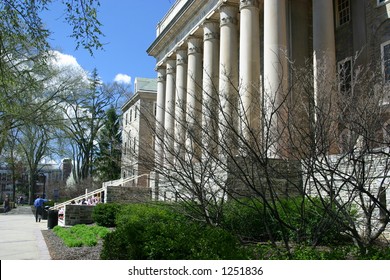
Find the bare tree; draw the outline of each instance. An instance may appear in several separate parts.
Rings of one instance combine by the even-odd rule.
[[[315,154],[308,154],[303,151],[300,151],[305,181],[305,194],[320,197],[326,207],[328,214],[334,222],[338,223],[345,229],[345,233],[353,238],[363,253],[388,229],[390,209],[386,199],[386,193],[388,193],[388,178],[389,174],[387,125],[389,114],[387,90],[378,66],[374,64],[364,67],[358,66],[347,69],[339,68],[338,90],[336,92],[333,105],[339,114],[336,116],[330,112],[317,117],[316,137],[324,142],[338,144],[338,154],[329,155],[320,145],[318,140],[313,146]],[[323,129],[324,118],[332,118],[337,125],[338,136],[328,139],[333,135],[321,133]],[[316,110],[323,110],[319,106]]]
[[[176,129],[184,128],[184,131],[157,130],[165,125],[157,121],[152,111],[148,112],[150,128],[156,140],[138,153],[144,156],[143,161],[153,169],[159,182],[154,191],[158,200],[178,201],[190,208],[193,217],[212,225],[218,226],[223,216],[223,204],[232,199],[245,203],[240,198],[246,198],[246,207],[255,207],[254,201],[264,206],[258,210],[259,215],[266,213],[268,217],[277,223],[280,231],[277,236],[265,219],[269,239],[275,244],[281,238],[286,250],[291,253],[292,243],[310,241],[313,246],[317,245],[330,226],[334,226],[342,233],[354,240],[363,253],[389,229],[388,180],[389,160],[389,118],[387,89],[377,65],[357,66],[348,70],[341,68],[337,77],[318,75],[315,81],[312,63],[300,68],[290,63],[289,87],[280,86],[271,93],[258,88],[258,98],[252,99],[251,109],[257,108],[261,127],[253,126],[237,85],[231,84],[237,94],[226,97],[203,91],[202,97],[197,96],[197,102],[208,101],[201,107],[186,108],[185,114],[190,114],[189,118],[178,118],[174,111],[161,108],[169,118],[175,119]],[[309,208],[318,210],[318,220],[316,225],[309,225],[306,214]],[[156,158],[145,151],[150,149],[164,150],[163,158]],[[176,100],[176,110],[184,111],[182,100]],[[178,133],[185,133],[185,143],[178,143]],[[284,207],[284,200],[294,201],[293,206]],[[300,217],[291,216],[291,207]],[[295,240],[291,239],[291,231],[296,234]],[[316,69],[325,73],[327,69]],[[271,100],[267,107],[263,103]],[[321,67],[328,67],[324,61]],[[232,109],[226,112],[226,106]]]
[[[88,188],[93,190],[99,183],[94,183],[94,180],[85,180],[94,176],[95,169],[93,164],[97,154],[98,148],[98,135],[104,124],[106,116],[106,110],[111,106],[118,107],[118,100],[123,97],[125,89],[116,84],[110,85],[101,84],[96,69],[91,78],[82,85],[74,89],[64,101],[61,107],[64,120],[62,128],[68,140],[72,150],[71,154],[73,158],[73,178],[75,183],[85,185],[89,181]]]

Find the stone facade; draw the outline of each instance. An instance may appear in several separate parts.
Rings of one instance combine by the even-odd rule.
[[[65,206],[65,210],[64,223],[65,226],[71,226],[79,224],[90,224],[94,222],[92,218],[92,214],[94,207],[94,206],[83,205],[69,204]]]
[[[153,154],[154,144],[153,133],[155,125],[154,120],[156,97],[156,79],[135,78],[135,93],[122,107],[123,122],[122,141],[122,159],[121,168],[122,174],[121,179],[127,179],[133,177],[139,177],[124,184],[127,186],[135,186],[149,188],[148,176],[141,176],[141,175],[150,173],[153,166],[154,158],[154,152]]]
[[[381,57],[380,45],[390,39],[389,23],[390,7],[389,2],[385,1],[386,3],[380,4],[375,0],[368,1],[360,1],[350,2],[350,20],[342,25],[338,25],[337,20],[335,25],[336,43],[336,58],[338,62],[348,57],[356,57],[357,61],[353,62],[357,65],[369,63],[375,61],[380,61]],[[337,7],[335,7],[335,11],[337,14]]]
[[[315,106],[323,106],[322,110],[331,112],[331,117],[337,118],[338,112],[332,108],[335,89],[329,84],[338,81],[339,62],[351,58],[351,71],[372,62],[381,63],[381,45],[390,39],[389,17],[390,13],[390,1],[368,0],[364,1],[332,0],[217,0],[210,1],[192,0],[177,0],[158,25],[156,38],[147,51],[156,58],[157,84],[155,159],[157,168],[167,168],[176,162],[175,157],[181,156],[177,147],[184,146],[187,154],[200,160],[199,142],[205,150],[210,142],[220,142],[231,137],[227,129],[239,131],[236,136],[249,141],[252,134],[256,136],[255,142],[260,143],[265,135],[277,135],[265,149],[268,157],[275,159],[299,159],[299,151],[289,145],[291,139],[297,143],[303,142],[302,133],[295,133],[294,129],[283,131],[282,125],[291,122],[300,125],[301,132],[306,133],[314,120],[312,115],[308,117],[303,114],[314,102]],[[312,94],[309,99],[300,90],[293,87],[296,73],[292,70],[300,67],[312,67],[305,72],[312,72]],[[325,139],[340,139],[342,128],[333,120]],[[334,154],[340,153],[339,143],[333,140],[328,152]],[[209,127],[207,135],[197,132],[194,120],[198,122],[198,129]],[[286,96],[290,88],[293,94]],[[210,104],[216,99],[219,104]],[[309,148],[304,146],[299,149]]]
[[[287,198],[301,196],[303,195],[303,188],[301,162],[299,161],[285,161],[274,159],[269,159],[268,162],[263,163],[247,158],[239,158],[236,163],[232,164],[229,170],[226,182],[228,191],[230,196],[235,198],[250,197],[260,197],[263,199],[268,199],[271,195],[275,198]],[[238,166],[243,167],[238,171]]]
[[[141,202],[150,201],[151,197],[150,189],[142,186],[138,187],[113,186],[108,186],[106,190],[105,197],[105,202],[108,203],[112,202],[119,203],[136,203]]]

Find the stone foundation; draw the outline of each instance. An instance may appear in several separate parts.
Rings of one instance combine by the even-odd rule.
[[[108,203],[114,202],[119,203],[134,203],[150,201],[151,199],[151,191],[149,188],[141,187],[134,187],[114,186],[107,186],[107,189],[105,191],[105,202]]]
[[[295,197],[302,194],[302,174],[301,163],[298,161],[275,159],[269,159],[265,162],[261,162],[248,158],[241,157],[234,160],[236,161],[229,163],[229,170],[226,184],[229,191],[229,195],[236,198],[245,197],[262,197],[266,199],[271,196],[280,198]]]
[[[70,204],[65,206],[65,210],[64,225],[67,226],[71,226],[79,224],[90,224],[94,222],[92,218],[92,214],[94,207],[95,206],[84,205]]]

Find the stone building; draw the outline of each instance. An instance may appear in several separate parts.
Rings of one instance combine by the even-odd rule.
[[[124,186],[128,186],[149,187],[149,177],[154,159],[153,146],[154,140],[153,136],[154,126],[154,116],[156,100],[156,79],[136,78],[134,85],[134,94],[122,107],[123,122],[122,141],[122,147],[121,180],[125,182]],[[133,181],[131,178],[135,178]]]
[[[302,142],[302,134],[307,134],[314,117],[305,113],[305,109],[313,104],[325,111],[333,111],[334,90],[329,81],[338,81],[338,90],[348,90],[352,82],[351,72],[374,61],[380,62],[383,78],[388,85],[390,78],[390,0],[366,0],[362,1],[334,0],[177,0],[158,25],[156,38],[146,52],[156,58],[157,88],[155,157],[157,166],[173,166],[182,153],[189,155],[199,162],[204,152],[213,153],[213,143],[234,143],[236,137],[266,145],[265,150],[269,158],[299,158],[298,153],[308,147],[290,147],[290,142]],[[335,154],[342,151],[336,140],[345,133],[335,121],[328,124],[328,152]],[[310,98],[294,86],[299,77],[295,69],[304,69],[312,75]],[[294,129],[286,129],[285,123],[296,123]],[[230,130],[238,131],[234,136],[229,135]],[[332,112],[334,117],[340,112]],[[271,139],[267,144],[265,140]]]
[[[68,159],[62,159],[61,164],[55,163],[40,163],[38,166],[38,171],[36,175],[37,178],[35,188],[32,194],[33,198],[39,195],[43,196],[44,195],[56,201],[59,197],[61,193],[61,189],[65,186],[67,180],[70,175],[72,162]],[[1,197],[7,196],[16,201],[19,197],[23,197],[24,201],[28,203],[29,183],[29,174],[26,167],[19,164],[15,171],[8,165],[4,163],[0,163],[0,180],[1,190],[0,188]],[[15,174],[15,182],[13,182],[12,174]],[[14,191],[14,184],[15,186],[15,194]]]

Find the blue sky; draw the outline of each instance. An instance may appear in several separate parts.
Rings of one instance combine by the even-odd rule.
[[[101,5],[98,12],[99,20],[103,24],[102,30],[105,35],[101,41],[106,44],[103,51],[95,51],[94,57],[91,57],[87,50],[81,49],[75,50],[76,44],[73,38],[69,37],[71,33],[71,27],[64,23],[65,19],[63,15],[65,6],[61,2],[63,1],[58,0],[49,6],[49,11],[44,13],[43,19],[49,29],[53,33],[50,37],[50,43],[54,49],[59,51],[64,54],[73,56],[81,67],[90,72],[96,67],[100,76],[104,83],[113,82],[116,76],[121,73],[122,77],[131,77],[131,82],[133,82],[135,77],[155,78],[156,74],[154,70],[156,61],[146,53],[147,48],[150,46],[156,37],[156,25],[164,16],[175,1],[173,0],[100,0]]]

